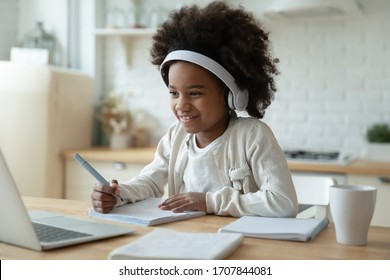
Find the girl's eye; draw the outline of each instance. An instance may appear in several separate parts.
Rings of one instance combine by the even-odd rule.
[[[178,93],[176,92],[171,91],[168,93],[172,96],[170,97],[177,97],[178,95]]]
[[[190,95],[193,96],[198,96],[202,94],[199,92],[190,92]]]

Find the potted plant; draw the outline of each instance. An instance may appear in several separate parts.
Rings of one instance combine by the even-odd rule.
[[[369,159],[377,160],[382,161],[390,161],[390,125],[383,123],[375,123],[368,128],[366,132],[366,137],[368,144],[365,156]]]
[[[114,91],[112,91],[107,95],[102,98],[99,110],[96,117],[102,124],[103,130],[105,134],[109,137],[109,144],[111,148],[125,148],[130,145],[131,133],[133,125],[132,116],[128,108],[123,96]]]

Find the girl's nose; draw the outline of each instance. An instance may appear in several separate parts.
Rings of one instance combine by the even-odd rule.
[[[186,98],[182,97],[179,97],[177,100],[175,108],[177,110],[185,111],[190,109],[191,105]]]

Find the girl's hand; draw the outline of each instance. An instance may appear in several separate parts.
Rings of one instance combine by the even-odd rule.
[[[91,192],[92,205],[95,210],[96,211],[100,213],[107,213],[111,211],[116,205],[117,203],[117,198],[113,195],[119,195],[119,191],[118,184],[117,180],[112,180],[109,185],[104,185],[100,183],[95,183],[92,193]]]
[[[173,212],[196,211],[202,211],[207,212],[206,201],[206,193],[196,192],[189,192],[187,193],[174,195],[168,198],[162,203],[158,207],[163,210],[172,210]]]

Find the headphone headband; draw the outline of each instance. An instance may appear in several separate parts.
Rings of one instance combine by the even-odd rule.
[[[222,66],[218,63],[212,59],[202,54],[196,52],[185,50],[176,50],[168,54],[160,66],[160,72],[163,78],[164,82],[168,85],[168,81],[167,77],[164,77],[162,71],[164,64],[170,61],[178,60],[190,62],[198,65],[206,69],[218,77],[229,89],[232,94],[232,96],[229,94],[228,102],[231,109],[236,110],[243,110],[246,108],[248,101],[248,94],[247,90],[241,90],[237,85],[233,76]]]

